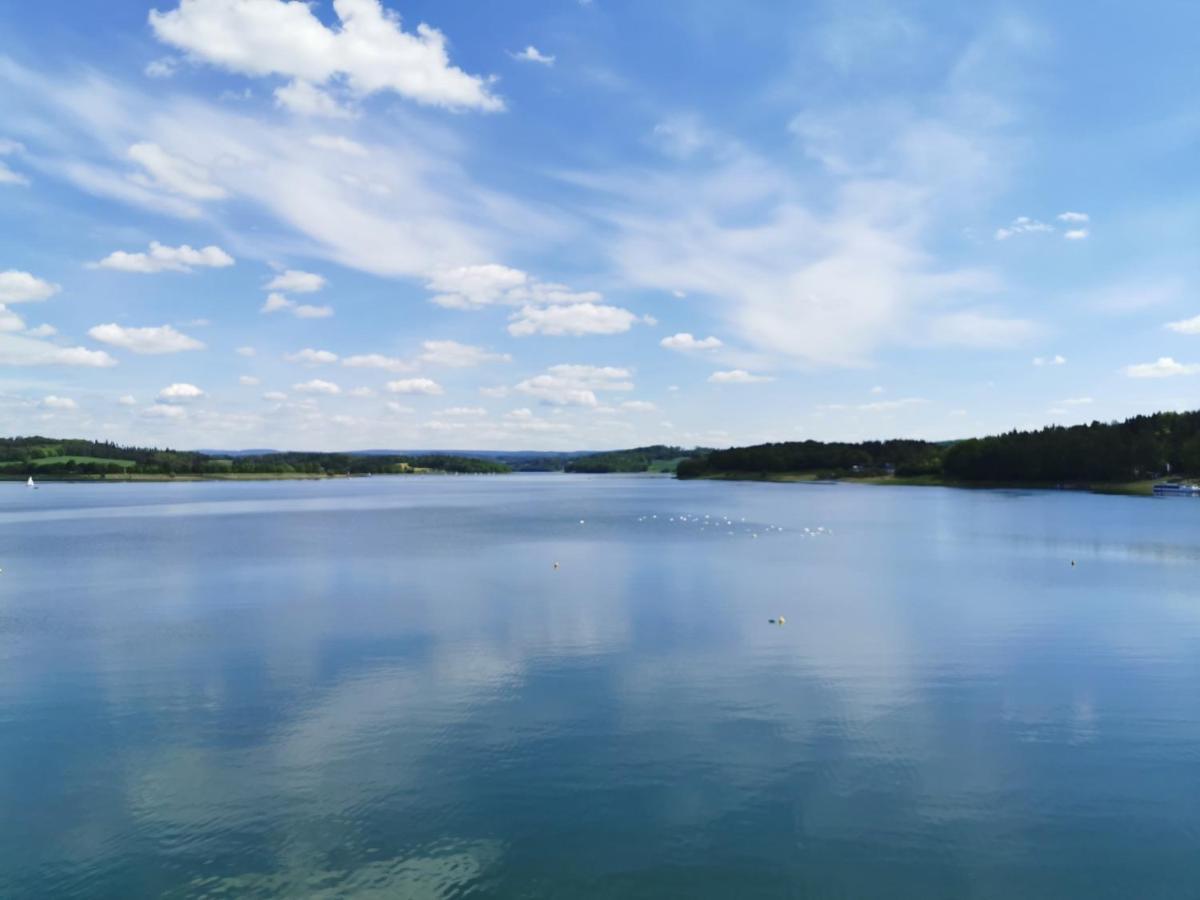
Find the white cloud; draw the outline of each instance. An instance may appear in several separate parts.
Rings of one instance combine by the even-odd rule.
[[[1200,314],[1190,318],[1168,323],[1164,326],[1171,330],[1181,334],[1193,335],[1200,334]]]
[[[328,150],[358,158],[362,158],[368,155],[367,149],[361,144],[346,137],[335,135],[314,135],[307,140],[310,145],[319,149]],[[296,290],[296,288],[280,287],[279,290]]]
[[[147,407],[142,410],[142,415],[149,418],[181,419],[186,416],[186,412],[182,407],[156,403]]]
[[[268,391],[263,394],[263,399],[272,402],[282,402],[287,400],[287,394],[279,391]]]
[[[607,335],[627,332],[638,318],[631,311],[622,308],[585,302],[567,305],[542,307],[526,306],[512,316],[508,329],[509,333],[517,337],[538,334],[554,336]]]
[[[340,27],[327,28],[306,4],[271,0],[248,3],[241,0],[183,0],[177,9],[166,12],[151,10],[148,18],[157,37],[198,60],[251,76],[281,75],[293,78],[298,85],[312,86],[343,82],[358,97],[388,90],[427,105],[499,111],[504,103],[489,91],[489,80],[466,73],[450,64],[442,32],[422,23],[412,33],[403,31],[399,16],[384,9],[379,0],[333,0]]]
[[[245,357],[254,357],[256,354],[256,349],[251,346],[243,346],[237,348],[235,352],[239,355]]]
[[[19,332],[26,330],[26,323],[20,316],[0,304],[0,332]]]
[[[284,356],[286,361],[308,365],[332,364],[338,361],[339,357],[330,351],[306,348],[298,352],[290,354]]]
[[[117,400],[117,404],[124,406],[132,406],[136,405],[136,398],[132,395],[127,394],[120,396]]]
[[[510,52],[510,56],[516,60],[534,63],[549,66],[554,64],[556,57],[553,55],[545,55],[532,45],[528,45],[524,50],[517,52]]]
[[[373,353],[350,356],[343,359],[342,364],[347,367],[358,368],[373,368],[395,373],[409,371],[415,368],[413,364],[402,359]]]
[[[241,375],[238,380],[240,385],[247,386],[256,386],[260,384],[260,379],[253,376]]]
[[[191,383],[173,383],[159,392],[158,399],[169,402],[193,400],[204,396],[204,391]]]
[[[59,293],[61,287],[32,275],[27,272],[15,270],[0,271],[0,304],[41,301]]]
[[[428,280],[427,289],[436,293],[432,302],[448,308],[467,309],[478,308],[501,301],[508,292],[527,283],[529,276],[523,271],[496,264],[484,264],[456,267],[435,272]]]
[[[498,399],[507,397],[510,392],[508,386],[487,386],[478,388],[481,396]]]
[[[1033,365],[1038,367],[1047,366],[1055,366],[1064,365],[1068,362],[1065,357],[1059,354],[1049,357],[1035,357],[1032,361]]]
[[[1056,218],[1061,221],[1073,224],[1080,224],[1089,222],[1090,218],[1087,213],[1069,211],[1059,214]]]
[[[391,381],[386,384],[386,389],[392,393],[413,395],[417,394],[430,395],[439,395],[445,392],[442,386],[432,379],[424,378],[410,378]]]
[[[0,184],[8,184],[25,186],[29,184],[29,179],[19,173],[15,172],[5,163],[0,160]],[[0,156],[22,152],[25,148],[20,143],[5,139],[0,139]]]
[[[333,307],[326,305],[319,306],[306,304],[298,304],[280,293],[272,292],[268,296],[259,311],[265,314],[269,314],[279,311],[286,311],[298,318],[307,319],[326,318],[334,316]]]
[[[515,390],[540,399],[549,405],[593,407],[598,405],[596,391],[633,391],[634,385],[630,380],[631,372],[625,368],[561,364],[551,367],[544,373],[525,380],[516,385]]]
[[[70,366],[104,368],[117,365],[117,360],[104,351],[90,350],[83,347],[62,347],[39,340],[13,334],[0,333],[0,365],[11,366]]]
[[[494,353],[480,347],[464,344],[450,340],[432,340],[422,342],[423,352],[419,355],[420,360],[428,364],[462,368],[477,366],[490,362],[511,362],[510,354]]]
[[[319,291],[326,286],[327,280],[321,275],[300,270],[289,270],[277,275],[264,285],[264,290],[297,293],[310,293]]]
[[[42,399],[39,405],[43,408],[56,411],[73,410],[77,409],[77,404],[75,400],[54,395],[48,395]]]
[[[150,243],[149,252],[135,252],[115,251],[97,263],[99,267],[122,271],[148,274],[166,271],[191,272],[193,267],[223,268],[234,265],[235,260],[221,248],[211,245],[197,250],[186,244],[176,247],[170,247],[154,241]]]
[[[487,410],[481,407],[451,407],[443,410],[438,414],[450,417],[458,417],[475,418],[487,416]]]
[[[306,382],[294,384],[293,389],[298,392],[303,393],[314,393],[328,395],[336,395],[341,393],[340,387],[336,384],[325,380],[317,379],[312,379]]]
[[[753,374],[741,369],[713,372],[707,379],[710,383],[723,384],[746,384],[768,382],[775,380],[770,376]]]
[[[1089,230],[1085,228],[1068,230],[1063,234],[1064,239],[1074,241],[1087,239],[1089,236]]]
[[[295,81],[275,89],[274,94],[276,105],[302,116],[341,119],[353,118],[354,113],[345,107],[328,92],[303,81]]]
[[[205,344],[176,330],[169,325],[153,327],[129,328],[112,323],[93,326],[88,332],[89,336],[98,341],[123,348],[139,354],[164,354],[205,349]]]
[[[25,333],[28,337],[39,338],[48,337],[56,335],[58,331],[55,327],[49,324],[44,323],[28,329]]]
[[[153,60],[144,67],[144,74],[148,77],[158,79],[163,79],[172,77],[178,69],[179,60],[173,57],[168,56]]]
[[[652,402],[640,400],[631,400],[620,403],[621,408],[633,412],[639,412],[643,413],[657,411],[656,405]]]
[[[998,228],[994,234],[995,240],[1005,240],[1015,235],[1030,233],[1039,233],[1054,232],[1054,227],[1038,220],[1025,216],[1021,216],[1014,219],[1009,226]]]
[[[363,386],[359,386],[351,389],[347,392],[350,396],[362,398],[367,397],[371,397],[375,395],[375,391],[371,388]]]
[[[1124,367],[1123,373],[1132,378],[1160,378],[1195,374],[1200,373],[1200,364],[1182,364],[1169,357],[1161,357],[1152,363],[1135,364]]]
[[[384,406],[394,414],[405,414],[413,412],[413,409],[397,402],[393,401],[387,401]]]
[[[665,338],[660,341],[661,346],[668,349],[683,351],[692,351],[714,349],[721,347],[723,342],[712,336],[697,340],[691,333],[681,332]]]
[[[208,200],[221,199],[227,196],[227,191],[211,181],[210,173],[203,166],[168,152],[157,144],[150,142],[139,142],[128,147],[128,156],[142,167],[144,172],[129,176],[132,182],[144,188],[162,190],[194,200]]]

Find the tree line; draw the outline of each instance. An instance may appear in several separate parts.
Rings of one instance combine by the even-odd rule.
[[[1014,431],[986,437],[939,443],[914,440],[873,441],[849,443],[807,441],[763,444],[699,454],[678,464],[677,477],[690,478],[718,475],[747,476],[786,473],[817,473],[831,476],[893,474],[899,477],[932,476],[960,482],[1054,484],[1123,482],[1162,477],[1171,474],[1200,474],[1200,412],[1162,412],[1109,423],[1098,422],[1070,427],[1051,426],[1035,431]]]

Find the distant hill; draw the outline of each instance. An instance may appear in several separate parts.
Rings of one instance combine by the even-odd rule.
[[[566,472],[587,473],[633,473],[653,471],[673,472],[678,462],[687,456],[689,452],[679,447],[663,445],[654,445],[637,448],[581,455],[566,462],[564,468]]]

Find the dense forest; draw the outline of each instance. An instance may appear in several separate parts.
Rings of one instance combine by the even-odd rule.
[[[690,478],[722,474],[735,475],[798,473],[817,473],[831,476],[854,474],[891,473],[907,476],[941,473],[943,445],[915,440],[870,441],[859,443],[827,443],[809,440],[801,442],[771,443],[748,447],[714,451],[683,460],[677,467],[678,478]]]
[[[730,449],[698,455],[680,463],[677,472],[679,478],[714,476],[767,476],[784,473],[814,473],[832,476],[890,474],[900,477],[930,476],[956,482],[979,483],[1067,484],[1116,483],[1156,478],[1171,474],[1200,474],[1200,412],[1148,414],[1113,423],[1094,423],[1070,427],[1052,426],[1036,431],[1013,431],[1005,434],[940,444],[909,440],[856,443],[789,442]]]
[[[113,443],[81,440],[62,440],[33,436],[0,439],[0,477],[52,476],[67,477],[128,476],[211,476],[300,475],[315,476],[387,474],[421,471],[482,474],[511,472],[509,465],[491,459],[440,453],[411,455],[285,452],[245,455],[213,455],[197,452],[122,446]]]
[[[610,451],[584,455],[568,460],[563,467],[566,472],[583,473],[635,473],[651,471],[673,471],[676,463],[689,453],[678,446],[655,445],[626,450]]]

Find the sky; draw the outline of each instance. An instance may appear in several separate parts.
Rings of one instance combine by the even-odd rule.
[[[1200,5],[1188,3],[621,2],[606,0],[482,4],[474,0],[137,0],[60,4],[0,0],[0,433],[82,437],[187,449],[604,449],[658,443],[717,446],[788,440],[946,439],[1200,406],[1200,67],[1194,55]]]

